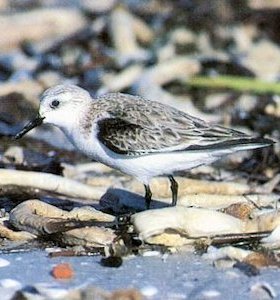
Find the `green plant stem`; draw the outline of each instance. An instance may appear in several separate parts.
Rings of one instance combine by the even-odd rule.
[[[224,88],[231,89],[236,91],[245,92],[250,92],[256,94],[280,94],[280,83],[268,82],[253,78],[234,76],[220,76],[216,77],[196,76],[187,81],[187,85],[195,87],[213,88],[218,89],[216,88],[226,89]]]

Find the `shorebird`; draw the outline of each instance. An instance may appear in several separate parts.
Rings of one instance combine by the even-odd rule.
[[[174,172],[181,170],[188,170],[198,166],[211,163],[225,155],[244,150],[249,150],[269,146],[273,144],[272,140],[251,136],[235,130],[216,125],[212,125],[208,123],[169,106],[137,96],[119,93],[111,93],[93,99],[86,90],[74,85],[57,85],[46,90],[41,96],[39,112],[35,119],[29,122],[14,138],[19,138],[35,127],[45,123],[52,124],[60,128],[76,148],[90,158],[135,177],[144,184],[145,192],[146,207],[149,208],[153,196],[149,184],[151,178],[160,175],[167,175],[171,183],[172,199],[172,206],[177,204],[178,185],[173,176]]]

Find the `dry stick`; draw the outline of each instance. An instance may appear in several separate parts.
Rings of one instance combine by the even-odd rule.
[[[87,185],[73,180],[64,178],[60,176],[47,173],[34,172],[26,171],[10,170],[0,169],[0,188],[4,186],[11,185],[36,188],[56,193],[75,198],[82,198],[95,200],[99,200],[106,191],[106,189],[93,187]]]
[[[178,196],[181,197],[187,194],[209,194],[232,195],[242,195],[246,194],[255,193],[266,194],[271,193],[275,186],[279,183],[280,179],[280,175],[276,175],[274,178],[265,184],[260,186],[255,186],[244,183],[232,182],[220,182],[204,180],[191,179],[179,176],[175,178],[178,183],[179,187]],[[156,177],[151,180],[150,184],[152,192],[155,197],[164,198],[170,197],[170,184],[167,178],[161,177]],[[142,185],[138,181],[134,180],[126,184],[125,187],[138,193],[142,193],[143,189]]]
[[[197,76],[186,80],[187,84],[191,86],[197,87],[212,88],[225,88],[232,89],[238,91],[245,92],[251,92],[255,94],[280,94],[280,84],[278,83],[267,82],[260,80],[252,78],[241,77],[237,76],[221,76],[213,77]]]

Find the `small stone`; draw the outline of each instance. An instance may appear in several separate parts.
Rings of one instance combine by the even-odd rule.
[[[233,266],[233,267],[238,269],[243,273],[249,277],[256,276],[260,274],[260,272],[258,268],[250,264],[243,262],[236,262]]]
[[[51,272],[52,276],[56,279],[71,279],[74,275],[74,271],[69,263],[63,263],[56,265]]]
[[[159,292],[157,288],[153,286],[145,286],[147,287],[143,287],[141,290],[141,293],[146,297],[152,297],[154,296]]]
[[[142,255],[146,257],[156,256],[160,256],[162,254],[158,251],[154,251],[156,250],[152,251],[151,250],[149,251],[142,252],[144,253]]]
[[[122,258],[117,256],[108,256],[110,257],[102,258],[101,261],[101,265],[106,267],[110,267],[117,268],[121,266],[122,264]]]
[[[221,295],[221,293],[219,291],[215,290],[207,290],[202,292],[202,296],[206,298],[213,298],[220,297]]]
[[[213,262],[214,266],[219,269],[223,269],[232,268],[235,263],[235,261],[234,260],[225,258],[226,259],[219,259]]]
[[[5,279],[1,279],[0,282],[0,286],[4,288],[11,289],[13,289],[18,290],[22,288],[22,284],[18,281],[13,279],[7,278]]]
[[[5,267],[11,264],[10,263],[8,260],[1,258],[0,259],[0,267]]]

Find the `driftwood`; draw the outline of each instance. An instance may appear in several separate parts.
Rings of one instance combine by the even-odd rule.
[[[280,176],[275,176],[272,180],[265,184],[260,186],[256,186],[245,183],[232,182],[228,182],[224,181],[220,182],[204,180],[189,179],[184,177],[176,177],[176,181],[177,181],[179,185],[178,194],[179,198],[189,194],[205,194],[228,195],[241,195],[253,193],[267,194],[272,192],[272,191],[279,181],[280,180]],[[170,198],[170,184],[167,178],[162,177],[158,177],[151,180],[150,185],[152,191],[155,198]],[[142,184],[135,180],[128,182],[124,187],[128,189],[138,193],[143,193],[143,188]]]
[[[0,187],[11,186],[11,185],[41,189],[47,191],[60,194],[71,197],[90,199],[94,200],[98,200],[104,194],[105,190],[101,188],[93,187],[70,179],[64,178],[60,176],[47,173],[34,172],[24,171],[12,170],[0,169]]]

